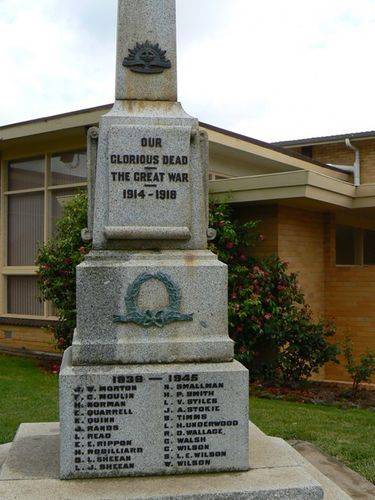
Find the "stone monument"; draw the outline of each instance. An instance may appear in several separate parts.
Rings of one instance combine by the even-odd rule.
[[[116,101],[112,110],[101,119],[99,129],[92,127],[88,132],[89,208],[88,226],[82,237],[93,241],[93,249],[77,270],[77,324],[72,347],[65,352],[60,373],[60,423],[21,424],[2,466],[0,452],[0,498],[61,499],[79,498],[175,499],[319,499],[323,497],[322,482],[327,499],[350,498],[279,438],[269,438],[250,423],[251,446],[249,451],[248,396],[248,371],[233,359],[233,346],[227,332],[227,268],[207,248],[208,223],[207,188],[208,141],[197,120],[186,114],[176,99],[175,0],[119,0],[117,54]],[[78,478],[101,478],[93,481]]]
[[[249,469],[248,418],[248,371],[233,359],[233,344],[228,335],[227,312],[227,269],[207,247],[208,221],[208,142],[206,134],[199,130],[198,120],[186,114],[177,100],[175,0],[119,0],[117,45],[116,100],[112,110],[101,118],[99,129],[89,129],[89,226],[84,236],[92,239],[93,249],[77,270],[77,324],[72,347],[65,352],[60,378],[60,478],[77,478],[229,471],[245,471]]]

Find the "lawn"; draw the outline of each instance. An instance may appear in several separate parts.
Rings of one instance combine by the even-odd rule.
[[[297,439],[309,441],[315,444],[322,450],[335,457],[375,483],[375,412],[357,409],[342,410],[334,407],[254,398],[250,399],[250,414],[253,422],[269,435],[279,436],[285,439]],[[35,360],[0,355],[0,444],[12,440],[19,424],[25,422],[57,421],[58,417],[58,375],[49,374],[39,367]]]
[[[285,439],[296,439],[308,441],[315,444],[318,448],[336,458],[371,481],[375,483],[375,412],[362,409],[351,409],[345,410],[329,406],[254,398],[250,398],[250,416],[253,422],[267,434],[281,437]]]
[[[0,355],[0,444],[11,441],[20,423],[27,422],[58,421],[58,376],[51,374],[40,368],[35,360],[23,358]]]

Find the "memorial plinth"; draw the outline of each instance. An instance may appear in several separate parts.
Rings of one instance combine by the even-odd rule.
[[[233,344],[228,335],[227,300],[227,269],[207,247],[208,221],[208,142],[206,134],[199,130],[198,120],[188,115],[176,100],[175,0],[119,0],[116,100],[112,110],[101,118],[98,130],[88,132],[89,196],[89,223],[84,235],[92,238],[93,249],[77,270],[77,324],[72,346],[65,354],[60,376],[60,477],[64,479],[104,477],[160,475],[248,470],[248,371],[233,359]]]
[[[131,475],[181,474],[204,471],[248,470],[248,401],[246,387],[248,381],[247,372],[238,362],[198,364],[160,364],[109,366],[72,366],[69,351],[65,355],[60,385],[61,427],[62,440],[60,470],[63,478],[96,477]]]

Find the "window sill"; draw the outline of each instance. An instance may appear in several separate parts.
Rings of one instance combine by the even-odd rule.
[[[26,326],[35,327],[53,327],[56,323],[57,320],[53,319],[29,318],[22,317],[6,316],[0,316],[0,325]]]

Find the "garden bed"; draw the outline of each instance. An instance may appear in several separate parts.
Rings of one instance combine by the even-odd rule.
[[[260,385],[262,384],[251,384],[250,390],[251,394],[257,397],[268,399],[291,401],[303,403],[307,403],[337,406],[344,409],[349,408],[365,408],[375,411],[375,388],[367,386],[360,388],[354,396],[351,389],[351,385],[329,382],[325,382],[311,381],[298,388],[279,387]]]

